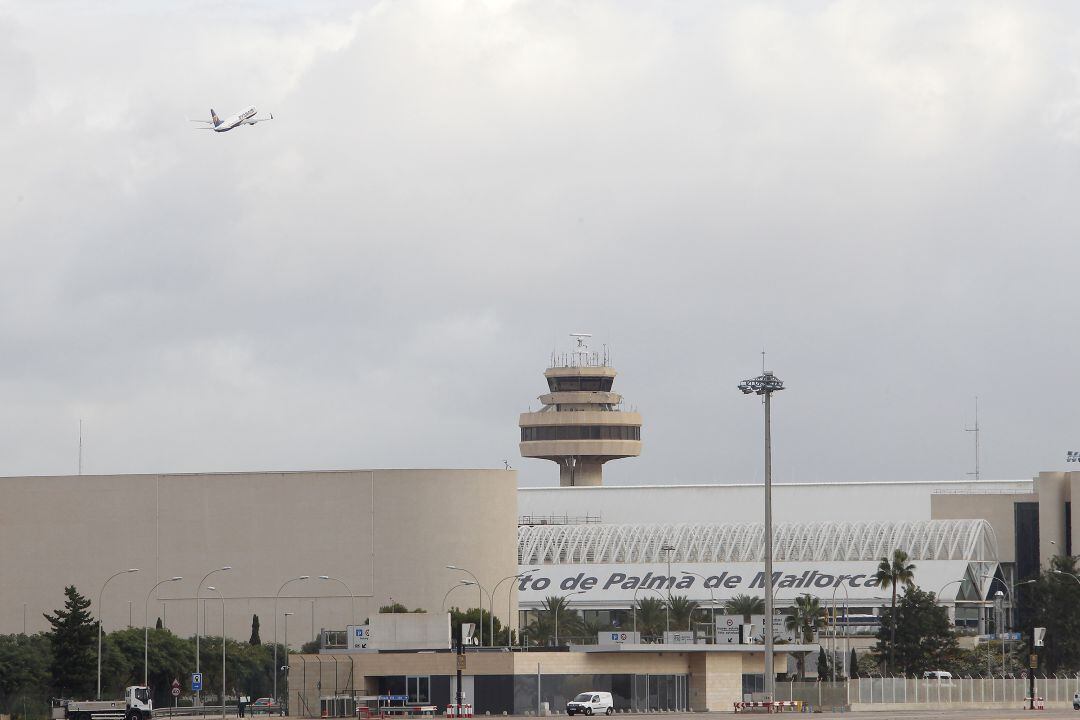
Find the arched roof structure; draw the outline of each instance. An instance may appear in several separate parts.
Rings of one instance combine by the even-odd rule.
[[[519,565],[598,563],[697,562],[761,562],[764,557],[764,525],[760,523],[688,524],[597,524],[520,526],[518,532]],[[777,523],[773,529],[774,561],[868,561],[890,556],[895,548],[904,550],[912,561],[936,560],[997,561],[997,545],[991,525],[984,520],[953,519],[897,522],[845,522]],[[671,551],[662,550],[666,546],[674,547]]]

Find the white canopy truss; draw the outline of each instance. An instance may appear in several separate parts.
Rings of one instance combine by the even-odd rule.
[[[688,524],[600,524],[520,526],[518,532],[518,559],[522,567],[550,564],[688,563],[761,562],[764,557],[764,525],[760,523]],[[935,560],[998,561],[997,544],[993,529],[985,520],[952,519],[896,522],[849,522],[775,523],[773,531],[774,562],[868,561],[890,556],[895,548],[904,550],[912,561]]]

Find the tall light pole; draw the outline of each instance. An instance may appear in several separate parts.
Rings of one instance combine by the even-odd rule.
[[[671,576],[671,554],[676,548],[669,544],[665,544],[660,549],[660,551],[665,552],[667,560],[667,575],[668,581],[670,584]],[[666,628],[667,632],[670,632],[670,607],[666,619]],[[670,606],[671,596],[671,592],[669,588],[667,603]]]
[[[765,572],[764,585],[766,622],[765,635],[765,691],[768,700],[772,701],[774,694],[775,677],[773,665],[773,654],[774,646],[772,629],[773,615],[773,588],[772,565],[773,550],[772,525],[772,496],[771,421],[771,395],[784,389],[784,383],[770,371],[763,371],[762,375],[739,383],[738,388],[745,394],[754,394],[763,396],[764,404],[764,440],[765,462],[764,497],[764,516]]]
[[[706,587],[709,591],[711,600],[712,612],[711,616],[713,627],[712,631],[714,644],[715,644],[715,627],[716,605],[716,600],[712,587]],[[694,576],[702,578],[707,583],[708,579],[705,575],[695,572],[683,570],[679,570],[681,574]]]
[[[502,578],[496,583],[489,597],[490,605],[489,622],[489,645],[494,646],[494,632],[493,628],[494,610],[494,600],[498,587],[507,580],[515,579],[520,579],[523,575],[534,572],[539,572],[540,568],[534,568],[513,575]],[[507,647],[510,648],[510,622],[512,611],[512,601],[513,585],[508,591],[507,639]]]
[[[225,716],[226,668],[226,653],[225,614],[225,600],[222,594],[213,586],[207,586],[206,589],[217,593],[221,599],[222,605],[222,634],[221,638],[222,644],[222,665],[221,692],[222,720],[224,720]]]
[[[349,587],[342,579],[326,575],[317,576],[322,580],[335,581],[341,584],[349,594],[351,606],[351,624],[355,626],[355,598]]]
[[[232,566],[227,565],[213,570],[204,575],[197,586],[197,590],[195,608],[196,650],[195,656],[196,664],[196,673],[200,673],[200,641],[199,616],[201,593],[204,584],[209,577],[217,572],[228,571],[232,571]],[[201,706],[201,690],[195,692],[195,706]]]
[[[98,620],[98,638],[97,661],[97,699],[101,700],[101,666],[102,644],[102,597],[105,587],[112,579],[122,574],[138,572],[139,568],[130,568],[130,569],[118,571],[109,577],[103,584],[99,595],[97,608]]]
[[[293,582],[310,579],[310,575],[304,575],[289,579],[282,583],[275,595],[274,610],[274,645],[273,660],[274,664],[273,683],[273,698],[275,703],[279,702],[277,690],[277,680],[279,672],[277,654],[278,640],[277,636],[278,618],[278,601],[281,591],[289,584]]]
[[[151,588],[146,597],[144,604],[144,686],[148,686],[148,602],[153,592],[162,584],[168,582],[175,582],[184,579],[180,576],[176,576],[160,581]]]
[[[464,572],[471,576],[478,587],[479,591],[479,598],[480,620],[478,623],[478,645],[483,646],[482,626],[483,595],[486,591],[480,583],[477,577],[470,570],[453,565],[447,565],[446,568],[449,569]]]
[[[559,611],[561,610],[563,601],[566,601],[566,606],[569,610],[569,603],[566,599],[572,595],[585,594],[585,590],[580,590],[571,592],[558,598],[559,602],[557,603],[555,608],[554,629],[554,641],[555,647],[558,647],[558,633]]]
[[[288,617],[295,614],[287,611],[283,613],[284,621],[284,638],[285,660],[285,664],[282,668],[285,675],[285,680],[287,683],[288,675],[289,662],[288,657],[289,647],[287,637],[287,631]],[[285,701],[283,708],[287,714],[288,710],[288,693],[286,690]]]

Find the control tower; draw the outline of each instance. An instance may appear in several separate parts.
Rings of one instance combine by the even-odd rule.
[[[560,486],[597,486],[602,484],[602,465],[613,459],[639,456],[641,451],[640,433],[642,422],[640,414],[621,410],[622,396],[611,391],[616,372],[610,365],[606,348],[600,353],[590,351],[587,342],[591,335],[586,333],[573,333],[577,346],[573,352],[552,355],[551,366],[544,372],[549,392],[538,397],[543,407],[535,412],[522,413],[518,418],[521,432],[520,452],[523,457],[548,459],[560,465]]]

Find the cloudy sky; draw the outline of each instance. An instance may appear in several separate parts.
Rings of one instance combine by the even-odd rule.
[[[517,0],[333,2],[0,2],[0,475],[67,473],[76,470],[78,421],[85,422],[84,470],[88,473],[418,467],[516,467],[523,485],[557,484],[555,465],[518,457],[517,413],[536,406],[549,354],[583,330],[612,349],[619,390],[645,417],[643,457],[609,464],[607,483],[761,481],[761,406],[734,387],[767,363],[789,386],[775,401],[775,468],[777,481],[960,479],[973,469],[972,407],[979,396],[983,478],[1021,478],[1066,465],[1065,451],[1078,448],[1080,97],[1080,9],[1073,3],[662,2]],[[220,135],[193,129],[213,106],[222,116],[253,102],[276,121]]]

